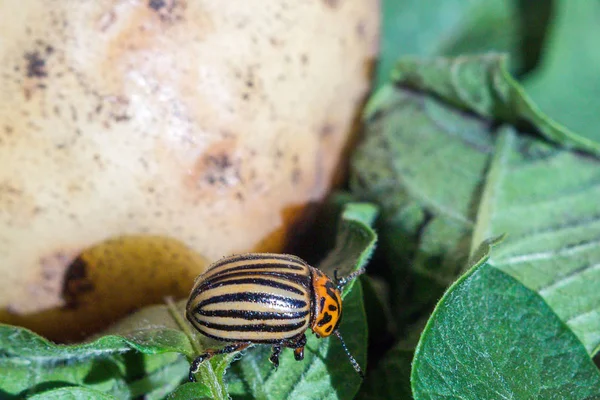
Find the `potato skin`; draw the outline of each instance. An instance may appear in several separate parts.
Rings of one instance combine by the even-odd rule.
[[[0,221],[0,308],[20,316],[66,306],[61,290],[66,268],[82,250],[116,236],[145,234],[169,236],[179,240],[210,261],[230,253],[254,250],[280,251],[286,230],[310,203],[320,201],[327,192],[351,132],[352,123],[368,89],[370,66],[378,50],[378,4],[372,0],[318,0],[301,2],[281,0],[179,0],[60,2],[47,3],[41,0],[0,1],[0,15],[8,16],[0,26]]]

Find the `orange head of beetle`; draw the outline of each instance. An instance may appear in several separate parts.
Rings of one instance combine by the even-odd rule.
[[[340,291],[330,279],[317,269],[313,275],[314,301],[314,311],[311,328],[318,337],[326,337],[335,332],[341,322],[342,308],[342,304]]]
[[[325,275],[317,269],[313,269],[312,282],[314,291],[313,302],[313,313],[311,323],[311,328],[318,337],[326,337],[334,333],[339,338],[342,346],[356,372],[364,379],[364,375],[360,366],[356,360],[349,351],[338,329],[341,320],[342,312],[341,289],[344,285],[364,272],[364,267],[339,280],[337,276],[337,272],[334,274],[336,285]]]

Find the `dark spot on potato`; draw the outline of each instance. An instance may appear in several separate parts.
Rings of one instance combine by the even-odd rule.
[[[337,8],[339,6],[340,2],[340,0],[323,0],[324,4],[329,7],[333,9]]]
[[[319,134],[321,138],[324,138],[330,136],[335,131],[335,127],[331,124],[329,123],[327,123],[323,125],[319,131]]]
[[[92,291],[95,287],[88,277],[88,264],[81,257],[77,257],[68,267],[65,274],[62,292],[63,297],[66,303],[66,307],[72,309],[80,306],[78,298],[81,294]]]
[[[366,37],[366,26],[365,22],[361,20],[358,23],[356,26],[355,31],[357,36],[362,39]]]
[[[46,61],[38,51],[33,51],[35,52],[26,53],[24,57],[27,63],[26,73],[28,78],[43,78],[47,76]]]
[[[279,47],[280,46],[284,43],[283,42],[281,39],[274,37],[270,37],[269,40],[270,44],[275,47]]]
[[[166,6],[166,2],[163,0],[151,0],[148,2],[148,6],[152,9],[156,11],[157,11]]]
[[[300,56],[301,65],[307,65],[309,60],[308,55],[304,53]]]
[[[149,0],[148,7],[157,13],[161,21],[165,23],[171,23],[178,22],[183,20],[186,13],[187,5],[185,1],[181,0]]]
[[[222,153],[218,154],[206,155],[203,160],[205,174],[204,175],[204,179],[208,184],[213,185],[218,183],[224,186],[227,186],[240,179],[238,167],[236,166],[228,153]]]

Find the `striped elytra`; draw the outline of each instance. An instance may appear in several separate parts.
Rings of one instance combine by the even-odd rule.
[[[310,328],[319,337],[326,337],[332,334],[338,336],[355,369],[362,375],[359,365],[349,353],[337,329],[341,320],[342,306],[340,290],[344,284],[362,273],[362,269],[339,281],[335,284],[325,274],[294,255],[262,253],[251,253],[226,257],[212,264],[195,282],[186,306],[186,317],[199,332],[211,338],[232,343],[219,350],[209,350],[195,359],[190,369],[189,379],[195,381],[194,375],[203,361],[215,355],[241,350],[254,343],[273,345],[273,353],[270,360],[277,367],[282,346],[292,348],[296,359],[303,360],[306,341],[305,331]]]

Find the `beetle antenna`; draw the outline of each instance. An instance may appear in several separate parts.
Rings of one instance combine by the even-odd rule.
[[[345,277],[340,279],[338,279],[337,274],[337,270],[334,271],[334,276],[338,290],[342,288],[349,282],[365,272],[364,266]]]
[[[340,278],[338,276],[339,269],[335,269],[334,272],[334,279],[335,283],[339,290],[340,285],[339,287]]]
[[[343,348],[349,358],[352,365],[361,378],[362,379],[364,379],[364,374],[360,366],[356,360],[351,354],[348,349],[341,335],[338,330],[333,331],[338,338],[339,338]]]

